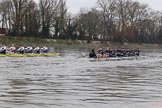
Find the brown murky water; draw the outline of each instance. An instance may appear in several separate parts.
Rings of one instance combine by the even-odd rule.
[[[53,57],[45,58],[47,57],[23,58],[0,58],[0,108],[151,108],[151,106],[162,103],[162,55],[159,50],[146,50],[142,52],[145,56],[137,59],[123,60],[97,60],[86,58],[80,58],[81,54],[86,52],[77,51],[75,50],[71,51],[63,50],[64,55],[61,57]]]

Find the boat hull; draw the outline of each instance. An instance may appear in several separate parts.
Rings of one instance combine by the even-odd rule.
[[[32,53],[20,54],[17,53],[13,54],[0,54],[0,57],[51,57],[60,56],[60,53],[46,53],[36,54]]]

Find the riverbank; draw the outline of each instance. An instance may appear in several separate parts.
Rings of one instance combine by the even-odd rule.
[[[100,47],[106,48],[107,47],[111,47],[115,48],[120,47],[139,48],[161,48],[162,46],[161,44],[151,44],[135,43],[124,43],[120,44],[122,43],[112,42],[114,43],[109,42],[105,42],[103,43],[99,41],[92,41],[91,43],[87,43],[87,41],[83,40],[64,40],[48,39],[37,38],[25,37],[18,37],[4,36],[0,36],[0,44],[4,44],[8,46],[11,46],[9,45],[14,44],[18,46],[22,45],[25,46],[31,45],[34,46],[38,45],[41,46],[46,45],[50,47],[61,48],[85,48],[89,49],[94,48],[96,49]]]

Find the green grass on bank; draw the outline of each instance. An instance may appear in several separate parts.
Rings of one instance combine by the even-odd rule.
[[[49,45],[61,44],[70,45],[77,45],[82,43],[78,41],[65,40],[61,40],[47,39],[38,38],[24,37],[18,37],[4,36],[0,36],[0,44],[9,45],[13,44],[20,45],[46,45],[44,44]]]
[[[0,43],[7,45],[14,44],[12,43],[19,45],[34,45],[32,44],[36,45],[47,44],[50,43],[44,39],[35,38],[21,37],[14,37],[4,36],[2,37],[1,35],[0,39]]]
[[[113,43],[109,42],[103,43],[99,41],[92,41],[92,42],[88,44],[87,41],[75,40],[64,40],[56,39],[58,40],[52,39],[44,39],[40,38],[24,37],[20,37],[4,36],[0,36],[0,44],[3,44],[9,46],[12,44],[15,44],[17,46],[24,45],[22,46],[26,46],[30,45],[33,46],[39,45],[40,46],[46,45],[51,46],[58,46],[63,45],[79,47],[97,48],[101,47],[105,48],[103,47],[124,47],[141,48],[162,48],[162,44],[153,44],[137,43],[126,43],[120,44],[122,43],[111,42]]]

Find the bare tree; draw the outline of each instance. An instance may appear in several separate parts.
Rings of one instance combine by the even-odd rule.
[[[37,5],[34,1],[30,1],[28,4],[28,8],[26,14],[25,13],[25,18],[23,22],[24,22],[24,26],[25,32],[24,30],[25,33],[24,34],[28,36],[38,36],[40,27],[40,12]]]
[[[2,27],[4,27],[5,26],[8,32],[8,30],[12,27],[7,25],[10,25],[8,24],[8,20],[10,19],[10,14],[11,6],[11,2],[9,0],[5,0],[5,1],[0,2],[0,12],[1,18],[0,16],[2,23]]]
[[[99,15],[97,10],[96,9],[92,9],[92,10],[85,13],[81,12],[79,16],[78,24],[80,24],[77,26],[81,28],[78,28],[82,31],[80,31],[81,33],[79,34],[82,34],[83,31],[83,35],[87,37],[85,38],[89,41],[96,39],[98,34],[97,34],[99,27],[99,23],[100,23],[99,19]]]
[[[43,36],[47,36],[47,37],[49,36],[51,25],[52,27],[54,22],[55,23],[59,15],[59,18],[63,19],[63,17],[65,13],[64,11],[65,11],[64,9],[65,5],[65,1],[63,0],[40,0],[39,7],[40,7],[41,17],[42,34]]]
[[[16,35],[20,35],[23,34],[23,24],[24,22],[23,21],[25,17],[26,11],[27,13],[28,5],[27,5],[29,1],[30,3],[30,0],[10,0],[11,4],[12,8],[11,6],[12,21],[13,29],[13,33],[14,31]]]
[[[102,21],[101,22],[101,26],[103,26],[102,31],[103,29],[102,34],[104,40],[105,38],[108,42],[108,40],[113,40],[112,34],[114,27],[114,22],[113,24],[115,17],[115,9],[116,1],[114,0],[98,0],[97,5],[98,3],[99,8],[101,9],[100,14],[101,17],[100,17]]]

